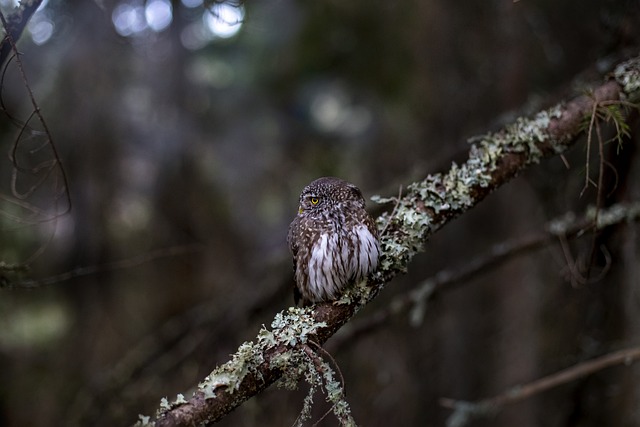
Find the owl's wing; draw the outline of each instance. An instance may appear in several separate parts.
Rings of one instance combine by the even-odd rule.
[[[294,261],[294,272],[295,270],[295,260],[298,250],[297,238],[296,240],[295,236],[299,233],[300,221],[299,217],[296,216],[292,222],[289,227],[287,238],[287,244],[293,257]]]
[[[365,211],[365,215],[364,222],[368,229],[371,233],[376,239],[380,237],[379,234],[375,220]]]
[[[294,278],[296,277],[296,260],[298,249],[298,245],[296,241],[295,236],[298,232],[299,226],[299,219],[297,215],[290,225],[288,232],[287,239],[287,243],[292,254]],[[294,304],[297,306],[302,296],[294,280],[293,292],[294,300]]]

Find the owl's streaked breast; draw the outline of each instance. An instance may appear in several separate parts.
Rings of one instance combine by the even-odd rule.
[[[304,297],[313,301],[323,301],[337,299],[344,288],[351,282],[359,282],[377,268],[379,253],[378,240],[365,225],[360,224],[345,233],[321,233],[311,248],[309,260],[307,268],[306,287],[307,292],[302,292]],[[304,276],[298,279],[305,280]]]

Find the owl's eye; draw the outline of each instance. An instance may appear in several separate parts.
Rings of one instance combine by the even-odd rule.
[[[315,197],[312,197],[310,200],[313,205],[317,205],[319,203],[319,199]]]

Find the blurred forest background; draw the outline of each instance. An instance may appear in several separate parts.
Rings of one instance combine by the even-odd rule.
[[[9,61],[3,75],[0,126],[0,244],[0,426],[108,426],[133,424],[139,414],[153,414],[161,397],[185,393],[291,302],[292,273],[285,238],[302,187],[317,176],[336,175],[359,185],[366,196],[392,196],[409,183],[465,157],[469,139],[558,100],[580,93],[640,43],[640,4],[637,0],[403,1],[272,0],[202,4],[202,0],[48,0],[35,13],[18,44],[25,72],[67,175],[70,209],[51,145],[47,144],[15,60]],[[568,265],[558,242],[498,265],[432,300],[421,323],[402,313],[369,333],[326,345],[344,373],[347,395],[357,421],[365,426],[444,426],[450,411],[437,403],[441,397],[478,400],[619,348],[640,344],[640,249],[637,224],[631,222],[570,243],[573,258],[588,262],[591,247],[605,248],[593,259],[591,281],[568,280]],[[363,319],[443,268],[458,269],[493,245],[541,230],[547,221],[597,202],[593,186],[584,192],[586,145],[582,142],[562,159],[556,157],[528,171],[436,235],[404,276],[395,280],[354,320]],[[473,423],[478,426],[640,426],[640,366],[613,367],[507,408],[494,417]],[[301,408],[306,386],[296,393],[272,387],[222,420],[224,426],[292,426]],[[640,199],[639,129],[636,119],[621,150],[614,143],[605,147],[606,158],[617,170],[617,182],[608,168],[604,204]],[[52,171],[16,170],[12,158],[23,166],[48,165]],[[321,396],[316,395],[316,420],[328,409]],[[12,13],[17,0],[0,0],[4,15]],[[594,178],[599,156],[593,150],[591,170]],[[336,425],[330,415],[320,425]]]

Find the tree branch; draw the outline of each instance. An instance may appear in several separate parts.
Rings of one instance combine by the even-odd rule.
[[[589,96],[583,96],[540,112],[530,120],[522,118],[498,132],[477,138],[471,147],[468,160],[460,165],[453,164],[447,173],[427,176],[424,180],[408,186],[406,195],[398,200],[393,214],[384,214],[378,218],[378,228],[386,230],[381,237],[382,254],[378,271],[370,276],[367,283],[358,284],[338,302],[320,304],[302,309],[293,307],[276,315],[270,329],[262,328],[255,342],[244,342],[228,363],[218,367],[201,383],[191,399],[185,402],[181,396],[172,403],[166,401],[153,423],[143,416],[141,424],[153,424],[157,426],[190,426],[208,424],[220,419],[226,414],[285,375],[300,376],[295,362],[301,355],[300,345],[313,341],[322,345],[360,309],[377,295],[386,283],[398,274],[404,272],[413,256],[422,250],[429,236],[453,219],[482,201],[487,195],[514,177],[521,171],[545,158],[560,154],[570,147],[582,132],[581,123],[590,113],[594,102],[628,99],[635,100],[640,93],[640,57],[617,66],[613,79],[595,88]],[[393,200],[377,198],[381,202]]]
[[[444,398],[440,400],[441,405],[455,410],[450,417],[447,424],[449,426],[461,427],[467,424],[472,418],[488,414],[494,414],[506,405],[521,401],[550,389],[586,376],[609,367],[620,364],[630,364],[640,359],[640,346],[622,350],[599,357],[595,359],[578,364],[553,374],[544,377],[527,384],[513,387],[499,395],[476,402],[467,402]]]
[[[374,330],[386,323],[392,316],[411,310],[410,318],[413,325],[422,323],[427,303],[438,294],[444,291],[455,289],[460,284],[482,272],[521,254],[543,247],[558,239],[566,240],[577,236],[591,229],[597,231],[625,222],[640,220],[640,202],[625,204],[617,204],[599,211],[594,207],[590,208],[579,218],[570,212],[545,224],[541,230],[495,244],[486,251],[458,268],[441,270],[412,289],[395,297],[389,304],[363,319],[352,322],[338,333],[330,343],[331,351],[335,351],[345,344]]]
[[[2,66],[10,55],[21,35],[29,20],[41,4],[43,0],[31,0],[29,1],[23,0],[18,8],[5,19],[3,15],[2,19],[5,31],[5,35],[0,45],[0,66]]]

